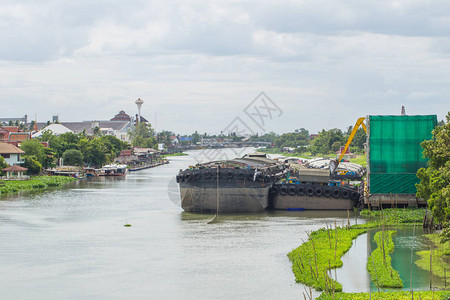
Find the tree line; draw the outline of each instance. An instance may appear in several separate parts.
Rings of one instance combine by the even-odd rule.
[[[446,117],[447,123],[440,122],[438,126],[433,131],[433,138],[420,143],[423,149],[423,156],[429,159],[428,167],[419,169],[416,176],[420,179],[420,183],[416,184],[417,192],[417,196],[427,200],[428,206],[432,212],[435,221],[442,224],[444,228],[442,232],[442,241],[450,240],[450,112]]]
[[[25,160],[22,166],[28,168],[28,174],[39,174],[44,169],[55,167],[61,161],[64,165],[79,166],[83,166],[99,168],[104,165],[113,162],[122,150],[131,149],[131,145],[111,135],[102,135],[101,130],[94,130],[93,135],[88,135],[84,132],[80,133],[74,133],[70,132],[59,135],[55,135],[50,131],[44,131],[42,135],[36,139],[27,140],[21,143],[20,148],[26,153],[21,157]],[[136,147],[155,148],[157,144],[157,140],[154,136],[154,132],[150,124],[140,123],[129,131],[131,140],[131,144]],[[0,167],[4,169],[7,165],[3,158],[0,158]],[[43,146],[48,142],[48,147]]]

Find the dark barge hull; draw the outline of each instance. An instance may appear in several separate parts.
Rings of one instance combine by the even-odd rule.
[[[217,209],[217,194],[219,198],[219,213],[240,213],[259,212],[265,210],[269,203],[268,196],[270,187],[268,186],[256,188],[239,188],[233,187],[227,188],[221,187],[218,193],[216,188],[184,186],[181,184],[180,191],[182,202],[182,207],[186,212],[205,213],[215,213]]]
[[[204,213],[215,213],[217,209],[217,198],[219,202],[219,213],[243,213],[260,212],[266,209],[269,204],[269,189],[274,183],[266,178],[254,178],[254,171],[236,170],[221,170],[218,178],[214,170],[203,170],[191,171],[189,178],[178,177],[180,189],[181,203],[182,208],[187,212]],[[208,172],[208,176],[204,175]]]
[[[357,205],[360,197],[360,194],[355,190],[338,187],[330,187],[318,185],[286,184],[276,184],[271,191],[271,198],[273,209],[288,210],[344,210],[351,209]]]

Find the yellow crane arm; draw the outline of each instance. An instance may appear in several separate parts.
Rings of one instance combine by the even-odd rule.
[[[342,159],[351,143],[359,127],[361,125],[366,133],[367,135],[367,130],[365,125],[363,121],[365,120],[365,117],[359,117],[353,129],[343,150],[339,156],[337,162],[339,163]]]

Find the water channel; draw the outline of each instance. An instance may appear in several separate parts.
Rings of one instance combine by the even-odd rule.
[[[200,151],[190,151],[190,156],[170,157],[170,164],[129,174],[124,178],[102,178],[80,181],[63,189],[43,192],[24,193],[0,199],[0,291],[2,299],[229,299],[303,299],[303,285],[295,283],[287,253],[307,239],[307,232],[316,230],[335,221],[339,224],[347,221],[347,212],[319,211],[270,211],[258,214],[221,216],[219,224],[207,224],[213,216],[184,213],[180,207],[176,184],[174,178],[178,170],[194,164],[204,154]],[[347,257],[348,268],[339,270],[338,279],[347,291],[365,291],[371,288],[364,268],[367,257],[366,241],[363,236],[354,242],[362,247],[355,247],[358,261]],[[233,151],[228,149],[224,152],[233,158]],[[124,227],[128,222],[132,227]]]

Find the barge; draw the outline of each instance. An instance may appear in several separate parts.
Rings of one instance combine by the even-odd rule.
[[[274,209],[291,210],[342,210],[351,209],[359,204],[360,198],[359,188],[357,187],[343,185],[340,181],[330,179],[330,173],[329,169],[319,169],[307,168],[297,165],[293,167],[293,177],[281,183],[274,184],[270,191],[272,205]]]
[[[181,204],[183,209],[188,212],[205,213],[244,213],[259,212],[265,210],[269,205],[269,189],[288,173],[288,165],[269,159],[265,154],[257,153],[253,153],[237,159],[221,161],[215,161],[196,165],[180,171],[176,178],[180,188]]]

